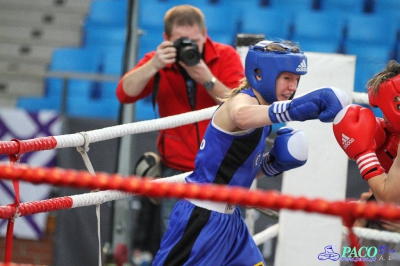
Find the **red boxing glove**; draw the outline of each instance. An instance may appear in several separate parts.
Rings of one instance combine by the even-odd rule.
[[[379,120],[380,126],[378,126],[384,130],[386,138],[382,144],[383,145],[377,146],[376,154],[380,163],[384,169],[387,174],[392,165],[394,160],[397,156],[397,153],[398,145],[400,141],[400,133],[396,132],[391,125],[383,120],[382,118],[377,118],[377,122]]]
[[[367,180],[380,174],[384,173],[384,169],[380,165],[375,153],[376,145],[375,141],[376,125],[375,117],[372,111],[359,105],[352,104],[344,108],[338,113],[333,122],[333,129],[335,137],[338,143],[351,160],[356,160],[359,170],[364,180]]]

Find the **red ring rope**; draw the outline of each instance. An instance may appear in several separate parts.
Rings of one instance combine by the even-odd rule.
[[[29,167],[13,165],[0,165],[0,179],[21,180],[34,183],[47,183],[58,186],[67,186],[79,188],[109,190],[117,190],[154,197],[168,197],[202,199],[241,205],[246,206],[279,209],[302,210],[308,212],[314,212],[342,217],[351,220],[356,218],[377,219],[400,220],[400,208],[392,204],[378,204],[373,202],[361,203],[342,201],[329,201],[321,199],[308,199],[304,197],[296,197],[280,194],[274,191],[250,190],[239,187],[228,187],[219,185],[203,184],[162,183],[152,182],[145,178],[140,178],[135,176],[125,177],[116,174],[98,173],[94,176],[85,171],[67,170],[56,168]],[[55,206],[60,209],[69,208],[72,204],[68,196],[57,199],[51,199],[40,202],[21,203],[17,212],[22,216],[49,210],[49,206]],[[15,213],[15,207],[10,205],[0,209],[0,218],[7,218]]]

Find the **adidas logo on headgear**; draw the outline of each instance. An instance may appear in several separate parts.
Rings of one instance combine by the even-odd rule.
[[[301,63],[300,63],[296,69],[297,72],[300,72],[307,71],[307,65],[304,59],[303,59]]]
[[[349,137],[344,134],[342,134],[342,141],[343,149],[346,149],[350,144],[354,142],[354,139]]]

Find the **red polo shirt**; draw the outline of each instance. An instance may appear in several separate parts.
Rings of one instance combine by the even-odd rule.
[[[194,168],[194,161],[199,147],[199,143],[202,139],[209,120],[205,120],[197,123],[164,130],[160,130],[157,142],[158,150],[164,163],[168,166],[175,169],[183,171],[192,171]],[[191,107],[188,100],[186,83],[183,76],[175,64],[170,64],[159,71],[160,75],[159,87],[157,95],[157,102],[160,116],[165,117],[192,111]],[[215,77],[229,88],[234,88],[238,86],[240,81],[244,76],[243,66],[239,55],[233,47],[225,44],[214,42],[208,36],[204,48],[204,60],[207,65]],[[122,87],[123,76],[118,85],[116,93],[118,98],[121,103],[131,103],[143,98],[151,94],[153,90],[154,82],[154,77],[150,80],[141,93],[135,97],[131,97],[125,94]],[[195,109],[198,110],[217,105],[201,84],[197,84],[196,105]],[[132,70],[146,63],[154,56],[155,51],[146,54]]]

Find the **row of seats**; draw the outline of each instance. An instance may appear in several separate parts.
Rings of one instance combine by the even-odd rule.
[[[206,0],[202,3],[211,5],[226,4],[230,5],[233,7],[238,5],[246,9],[252,9],[255,7],[279,7],[288,11],[293,11],[297,12],[313,10],[318,10],[334,12],[345,12],[362,14],[360,13],[379,13],[383,14],[396,13],[400,10],[400,3],[396,0],[250,0],[246,1],[238,0]],[[196,1],[172,0],[155,0],[159,2],[168,2],[171,4],[183,4],[185,3],[194,4]],[[235,12],[239,9],[230,9],[230,10]]]
[[[94,0],[91,4],[83,28],[83,39],[81,47],[61,48],[54,50],[48,71],[63,71],[78,72],[94,74],[113,75],[113,81],[97,81],[72,78],[77,75],[61,78],[47,78],[45,82],[45,93],[43,97],[21,97],[18,101],[17,106],[32,111],[37,111],[44,108],[64,112],[66,116],[117,119],[119,112],[119,103],[115,95],[115,91],[117,84],[116,78],[122,74],[123,51],[125,47],[126,39],[127,1],[123,0]],[[142,120],[154,118],[154,111],[150,111],[150,103],[148,99],[136,103],[136,120]],[[65,102],[61,101],[65,96]]]
[[[246,1],[232,0],[185,1],[177,0],[149,0],[141,3],[139,15],[139,24],[144,33],[140,38],[140,46],[139,57],[152,50],[162,41],[163,23],[163,16],[168,9],[177,4],[188,3],[200,8],[205,15],[209,34],[213,40],[234,45],[236,33],[261,33],[270,39],[286,39],[298,42],[301,48],[306,51],[333,53],[353,54],[357,56],[357,68],[355,90],[363,92],[366,81],[371,72],[375,72],[390,59],[400,59],[398,54],[400,29],[400,5],[400,1],[383,0],[379,1],[355,0],[284,0],[280,1],[272,0],[250,0]],[[384,6],[390,7],[398,12],[380,12]]]
[[[115,95],[115,90],[122,68],[123,51],[120,49],[112,49],[108,46],[106,54],[103,49],[98,49],[94,46],[93,47],[75,48],[64,48],[56,49],[53,53],[52,60],[48,70],[53,71],[66,72],[65,76],[59,77],[50,77],[46,79],[45,86],[45,93],[44,97],[21,97],[18,102],[18,107],[27,109],[31,111],[38,111],[41,109],[50,109],[65,112],[66,115],[73,116],[83,116],[102,118],[117,119],[119,105]],[[96,80],[96,74],[108,76],[108,79],[104,79]],[[80,72],[86,75],[90,75],[88,79],[73,72]],[[63,106],[62,98],[66,96],[66,106]]]
[[[81,41],[80,28],[82,24],[84,16],[91,0],[39,0],[35,1],[15,0],[1,0],[0,5],[0,87],[0,102],[1,106],[10,108],[14,107],[18,96],[23,95],[39,95],[43,94],[43,80],[41,76],[45,72],[51,57],[52,50],[56,47],[67,45],[69,46],[80,45]]]
[[[274,1],[250,0],[246,1],[234,0],[183,1],[177,0],[146,0],[139,3],[139,27],[144,31],[139,40],[139,59],[146,53],[153,50],[162,41],[163,19],[165,12],[174,5],[185,3],[197,6],[205,13],[208,33],[214,40],[233,45],[237,33],[263,33],[267,38],[278,39],[289,39],[299,43],[301,48],[306,51],[353,54],[357,55],[357,64],[355,90],[364,92],[366,80],[374,73],[381,69],[388,60],[396,57],[396,49],[399,45],[399,19],[394,16],[382,16],[376,12],[364,12],[366,0],[331,1],[323,0],[290,0]],[[104,60],[111,57],[107,51],[118,50],[119,55],[110,60],[119,65],[113,74],[118,75],[122,74],[122,58],[126,40],[127,0],[93,0],[89,8],[89,12],[83,28],[83,42],[82,53],[93,53],[100,63],[92,69],[79,71],[109,74],[106,69],[110,66]],[[94,101],[104,99],[99,91],[104,84],[100,82],[89,82],[85,85],[80,85],[83,89],[78,86],[79,81],[71,79],[67,97],[79,97]],[[50,78],[47,82],[46,94],[51,95],[61,94],[61,82],[52,82]],[[108,96],[105,101],[113,101],[116,106],[115,92],[116,82],[110,83],[108,91],[103,94]],[[328,6],[334,2],[342,4],[341,10],[338,5],[336,10],[328,11]],[[344,9],[357,4],[362,7],[356,12],[350,12]],[[144,102],[152,116],[154,116],[150,101],[145,98]],[[76,109],[68,99],[67,114]],[[116,107],[112,112],[108,112],[109,117],[117,117]],[[57,59],[57,54],[67,52],[60,50],[53,55],[53,60]],[[71,67],[63,66],[63,70],[77,71]],[[49,70],[62,70],[54,68],[53,61]],[[136,114],[141,114],[144,110],[137,110]],[[375,7],[369,10],[379,10]],[[99,116],[103,115],[100,110]]]
[[[301,42],[302,46],[309,50],[322,49],[318,51],[335,52],[343,52],[343,41],[350,43],[354,40],[359,40],[369,42],[384,42],[388,45],[394,45],[397,41],[400,29],[400,10],[394,15],[371,13],[354,13],[339,9],[335,12],[329,9],[315,9],[307,8],[306,1],[298,1],[292,0],[283,2],[291,3],[292,9],[282,8],[283,4],[279,0],[279,5],[272,3],[266,6],[260,5],[259,1],[246,1],[244,6],[243,1],[231,1],[227,2],[220,0],[212,4],[206,1],[193,1],[193,5],[199,7],[205,15],[209,34],[214,40],[230,44],[234,44],[236,33],[263,33],[269,38],[277,38],[288,39]],[[182,2],[178,0],[171,1],[149,0],[140,4],[139,25],[144,32],[142,38],[144,47],[143,52],[148,48],[153,49],[162,40],[163,24],[163,17],[166,11],[174,5]],[[308,0],[309,6],[315,0]],[[316,41],[321,42],[321,45],[315,45]],[[294,8],[298,5],[304,9]],[[350,0],[345,2],[355,2]],[[181,1],[187,3],[191,1]]]
[[[48,69],[49,73],[65,73],[60,77],[48,77],[45,81],[45,94],[41,97],[21,97],[17,103],[17,107],[26,109],[30,111],[37,111],[43,109],[55,110],[72,117],[83,117],[118,120],[119,103],[115,95],[115,89],[122,71],[122,66],[125,43],[126,27],[127,1],[123,0],[93,0],[89,7],[87,16],[81,29],[83,33],[82,44],[78,47],[60,47],[53,51]],[[104,75],[102,79],[98,77]]]

